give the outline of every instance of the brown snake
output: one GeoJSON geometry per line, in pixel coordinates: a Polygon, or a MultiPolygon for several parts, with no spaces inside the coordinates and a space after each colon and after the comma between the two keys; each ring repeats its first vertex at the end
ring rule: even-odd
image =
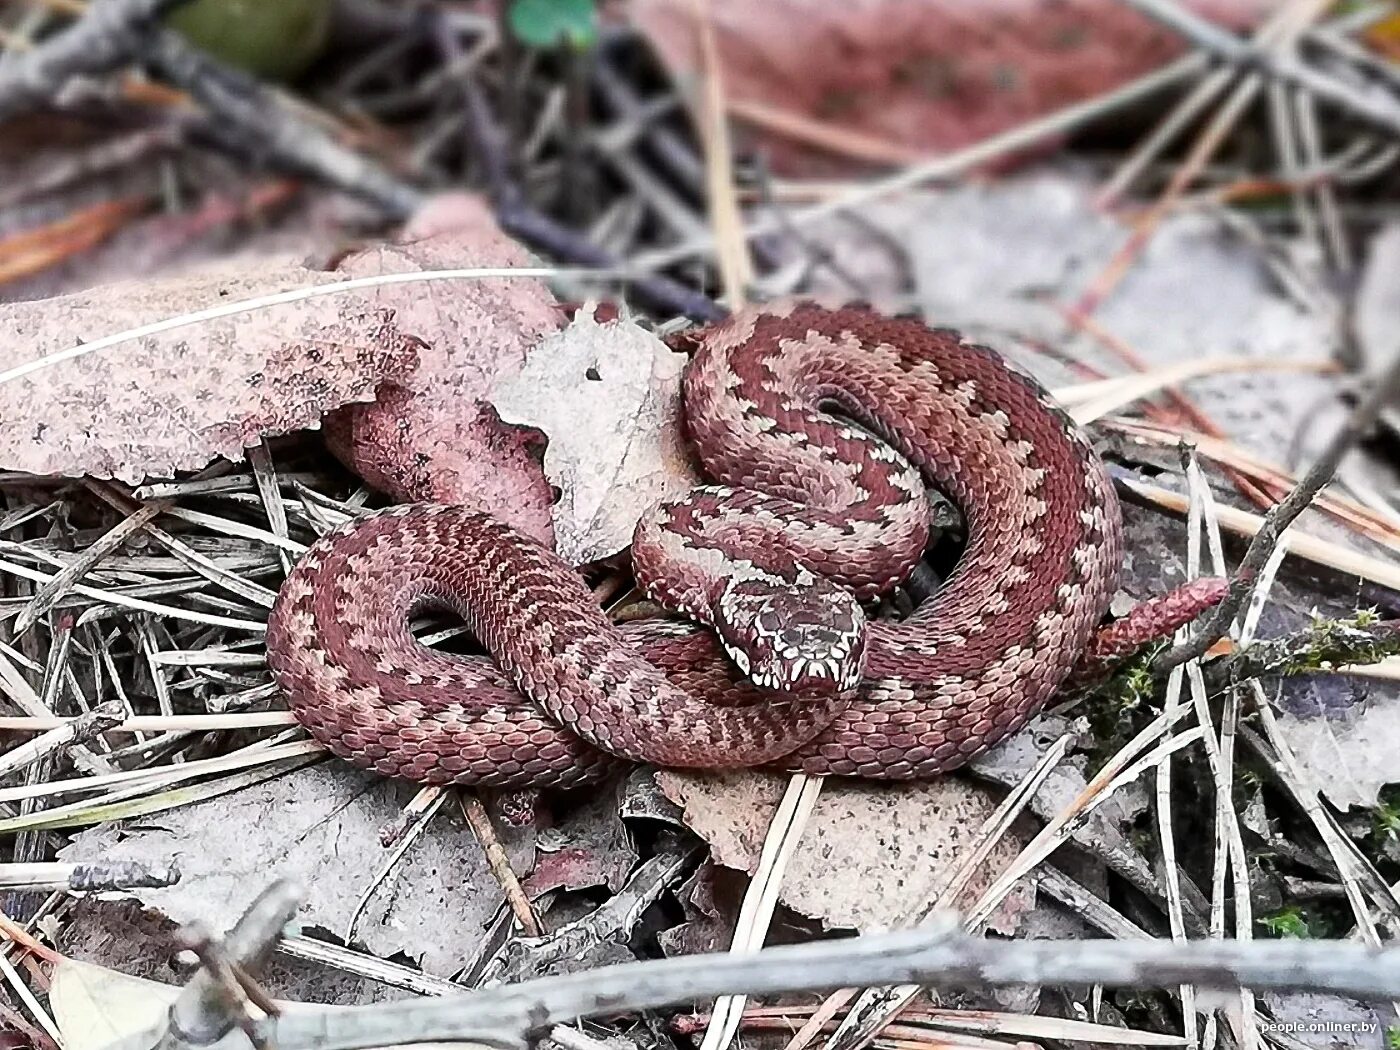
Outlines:
{"type": "Polygon", "coordinates": [[[716,482],[654,510],[637,527],[632,559],[640,582],[663,604],[715,629],[662,621],[613,626],[578,575],[557,557],[484,514],[459,508],[410,504],[344,526],[315,543],[278,594],[267,636],[269,664],[299,720],[332,752],[361,766],[423,782],[512,787],[567,785],[597,776],[614,757],[681,767],[724,768],[773,763],[802,772],[885,778],[925,777],[954,768],[1019,728],[1070,677],[1107,609],[1121,561],[1121,512],[1105,468],[1080,431],[1039,386],[988,350],[912,319],[804,303],[743,313],[687,338],[696,351],[683,381],[686,429],[706,473],[716,482]],[[924,478],[944,492],[964,515],[969,540],[957,569],[938,593],[904,622],[866,621],[859,602],[897,585],[923,554],[929,524],[924,478]],[[429,650],[408,632],[409,614],[429,604],[456,610],[494,660],[429,650]],[[821,411],[829,403],[860,428],[821,411]]]}

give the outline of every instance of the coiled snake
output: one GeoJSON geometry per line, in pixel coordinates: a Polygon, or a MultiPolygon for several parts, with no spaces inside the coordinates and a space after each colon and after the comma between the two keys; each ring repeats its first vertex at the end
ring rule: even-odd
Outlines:
{"type": "Polygon", "coordinates": [[[684,417],[696,455],[714,483],[658,507],[638,525],[632,554],[636,575],[652,598],[713,630],[663,620],[614,626],[572,568],[487,515],[461,508],[410,504],[355,522],[320,539],[296,566],[276,598],[267,638],[269,664],[299,720],[332,752],[361,766],[423,782],[509,787],[566,786],[598,775],[616,758],[682,767],[724,768],[768,763],[811,773],[886,778],[925,777],[954,768],[1019,728],[1063,684],[1085,652],[1114,592],[1121,559],[1121,511],[1104,466],[1078,429],[1037,384],[987,349],[913,319],[802,304],[748,311],[689,337],[695,352],[684,379],[684,417]],[[866,621],[860,602],[899,584],[925,551],[929,515],[924,478],[948,495],[964,516],[969,542],[943,589],[903,622],[866,621]],[[432,651],[411,637],[408,617],[428,604],[457,611],[494,660],[432,651]],[[832,404],[858,428],[821,409],[832,404]]]}

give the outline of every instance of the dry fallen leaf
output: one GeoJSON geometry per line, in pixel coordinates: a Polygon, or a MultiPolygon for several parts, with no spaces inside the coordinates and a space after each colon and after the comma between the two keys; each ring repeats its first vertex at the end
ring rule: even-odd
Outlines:
{"type": "MultiPolygon", "coordinates": [[[[696,10],[706,11],[714,23],[727,101],[777,172],[798,176],[849,171],[855,163],[906,163],[914,156],[954,149],[1056,109],[1102,93],[1169,60],[1183,49],[1178,37],[1115,0],[1000,0],[971,4],[910,3],[905,0],[770,0],[713,0],[701,8],[689,0],[634,0],[629,12],[682,85],[697,78],[696,10]]],[[[1183,5],[1232,29],[1244,29],[1275,4],[1270,0],[1190,0],[1183,5]]]]}
{"type": "MultiPolygon", "coordinates": [[[[86,962],[64,958],[54,967],[49,993],[49,1006],[65,1042],[65,1050],[102,1050],[118,1042],[151,1031],[160,1024],[183,988],[125,974],[86,962]]],[[[274,1000],[283,1013],[323,1008],[297,1002],[274,1000]]]]}
{"type": "Polygon", "coordinates": [[[1320,794],[1339,810],[1351,807],[1375,808],[1382,804],[1381,790],[1400,780],[1394,757],[1400,752],[1400,705],[1393,682],[1368,684],[1362,679],[1326,673],[1289,681],[1287,691],[1273,698],[1278,711],[1276,725],[1294,760],[1294,766],[1306,790],[1320,794]]]}
{"type": "MultiPolygon", "coordinates": [[[[552,542],[551,506],[554,495],[537,461],[538,438],[517,428],[504,426],[488,403],[497,384],[519,372],[532,345],[562,325],[564,317],[548,288],[539,280],[522,278],[414,285],[409,300],[401,305],[397,323],[422,341],[413,367],[382,388],[375,404],[351,406],[327,420],[328,439],[337,453],[365,480],[402,501],[433,501],[466,505],[486,510],[545,543],[552,542]]],[[[530,265],[525,250],[497,230],[487,207],[476,198],[453,194],[429,205],[409,224],[409,235],[428,230],[427,238],[367,249],[343,261],[339,269],[345,276],[416,269],[530,265]]]]}
{"type": "Polygon", "coordinates": [[[589,311],[580,311],[569,327],[542,340],[530,354],[523,370],[499,385],[491,398],[502,419],[538,428],[550,437],[543,464],[546,476],[562,493],[553,513],[557,551],[574,565],[610,557],[630,544],[635,523],[648,506],[697,484],[681,427],[680,382],[686,359],[652,334],[624,320],[599,324],[589,311]]]}
{"type": "MultiPolygon", "coordinates": [[[[501,425],[478,399],[500,375],[518,370],[530,345],[562,321],[553,298],[538,279],[481,277],[354,289],[206,320],[107,346],[0,382],[0,468],[41,474],[96,475],[134,483],[204,466],[218,456],[236,460],[263,437],[317,426],[323,415],[349,403],[363,403],[334,415],[337,448],[366,480],[401,498],[479,504],[546,541],[550,538],[549,507],[552,496],[525,434],[501,425]]],[[[418,221],[433,235],[410,242],[369,247],[345,256],[334,271],[316,270],[286,258],[239,257],[180,276],[113,284],[59,298],[0,306],[0,374],[95,339],[225,303],[365,276],[449,268],[521,266],[528,262],[522,250],[481,221],[468,222],[469,205],[418,221]]]]}
{"type": "MultiPolygon", "coordinates": [[[[784,877],[779,898],[793,910],[834,927],[862,930],[903,926],[936,899],[966,851],[974,848],[979,830],[997,804],[988,791],[961,778],[945,777],[922,783],[831,782],[825,787],[784,877]]],[[[785,788],[786,776],[744,771],[728,774],[661,772],[656,777],[666,795],[685,808],[686,823],[710,844],[717,862],[752,874],[770,821],[785,788]]],[[[1017,855],[1026,842],[1013,834],[1000,841],[970,884],[965,899],[974,900],[1017,855]]],[[[1034,904],[1034,889],[1023,883],[1000,906],[989,926],[1000,933],[1013,933],[1019,917],[1034,904]]]]}
{"type": "MultiPolygon", "coordinates": [[[[398,819],[413,787],[352,770],[339,763],[325,763],[273,778],[241,791],[123,825],[105,825],[80,833],[59,854],[65,860],[177,862],[183,877],[172,887],[135,889],[129,894],[177,922],[199,921],[214,929],[228,929],[274,876],[290,879],[306,892],[299,920],[343,937],[362,895],[371,894],[354,927],[354,940],[382,957],[401,953],[419,961],[427,972],[446,976],[470,958],[502,899],[502,891],[489,870],[482,849],[454,806],[445,807],[383,881],[377,874],[392,854],[378,843],[381,830],[398,819]]],[[[502,833],[516,870],[528,870],[534,842],[527,828],[502,833]]]]}
{"type": "MultiPolygon", "coordinates": [[[[412,362],[416,344],[396,320],[399,300],[414,293],[403,287],[330,296],[211,320],[109,346],[0,383],[0,468],[49,475],[90,475],[132,482],[202,467],[217,457],[237,459],[261,437],[318,425],[322,413],[348,401],[372,399],[376,386],[412,362]]],[[[334,281],[337,277],[290,260],[243,257],[177,277],[118,283],[52,299],[0,306],[0,373],[95,339],[225,302],[334,281]]]]}
{"type": "Polygon", "coordinates": [[[124,974],[85,962],[63,959],[55,966],[49,993],[49,1002],[54,1020],[64,1038],[66,1050],[99,1050],[117,1042],[151,1030],[158,1024],[180,992],[180,988],[124,974]]]}

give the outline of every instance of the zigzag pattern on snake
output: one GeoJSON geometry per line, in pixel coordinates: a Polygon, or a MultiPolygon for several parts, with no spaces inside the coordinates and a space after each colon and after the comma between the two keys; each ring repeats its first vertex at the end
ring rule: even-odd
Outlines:
{"type": "Polygon", "coordinates": [[[991,351],[913,319],[803,303],[744,312],[688,338],[695,351],[684,380],[685,423],[697,457],[714,484],[658,507],[638,525],[632,559],[640,582],[662,603],[720,631],[665,620],[613,626],[574,570],[484,513],[414,504],[354,522],[317,541],[281,589],[268,627],[268,662],[299,720],[332,752],[361,766],[422,782],[510,787],[565,786],[598,776],[616,759],[716,769],[768,763],[810,773],[885,778],[925,777],[953,769],[1022,726],[1070,676],[1109,605],[1121,560],[1121,513],[1104,466],[1081,432],[1040,387],[991,351]],[[923,553],[929,520],[924,481],[946,493],[964,515],[969,541],[957,568],[939,592],[903,622],[866,621],[858,603],[899,583],[923,553]],[[455,609],[495,661],[426,649],[408,631],[409,614],[430,604],[455,609]],[[822,410],[832,404],[858,427],[822,410]]]}

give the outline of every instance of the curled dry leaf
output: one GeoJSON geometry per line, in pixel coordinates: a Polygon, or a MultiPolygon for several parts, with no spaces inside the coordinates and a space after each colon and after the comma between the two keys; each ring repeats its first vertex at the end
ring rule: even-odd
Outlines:
{"type": "MultiPolygon", "coordinates": [[[[552,492],[539,465],[540,437],[502,424],[487,401],[496,384],[520,371],[529,349],[564,320],[553,295],[541,281],[530,278],[490,280],[410,285],[413,293],[400,305],[399,325],[422,341],[412,367],[384,384],[374,404],[350,406],[327,419],[327,437],[334,451],[363,478],[401,501],[431,501],[467,505],[485,510],[543,542],[552,543],[552,492]]],[[[484,202],[458,193],[432,201],[408,224],[406,236],[422,238],[366,249],[342,260],[339,269],[348,277],[383,272],[471,267],[525,267],[532,263],[525,251],[497,229],[484,202]]]]}
{"type": "Polygon", "coordinates": [[[724,880],[723,869],[707,860],[697,867],[696,871],[676,889],[675,895],[681,906],[685,921],[658,934],[658,940],[667,956],[691,955],[724,951],[734,932],[735,922],[741,903],[726,899],[721,884],[724,880]]]}
{"type": "Polygon", "coordinates": [[[544,459],[545,476],[562,492],[554,513],[557,550],[570,563],[581,564],[609,557],[630,544],[635,523],[646,509],[663,498],[679,494],[696,483],[681,426],[680,382],[686,359],[648,331],[626,321],[597,322],[590,310],[582,310],[566,329],[546,337],[530,354],[524,369],[498,386],[492,400],[503,419],[539,428],[550,436],[544,459]]]}
{"type": "MultiPolygon", "coordinates": [[[[967,851],[976,848],[978,831],[997,805],[988,791],[961,778],[947,777],[920,783],[831,782],[825,787],[785,875],[779,898],[794,911],[822,921],[826,926],[862,930],[905,926],[941,894],[967,851]]],[[[656,778],[666,795],[685,808],[686,823],[710,844],[717,863],[752,873],[787,779],[783,776],[747,771],[719,774],[661,771],[656,778]]],[[[997,844],[957,905],[973,900],[1012,862],[1026,842],[1013,833],[997,844]]],[[[1020,916],[1034,905],[1034,888],[1023,882],[1005,900],[989,924],[996,932],[1013,933],[1020,916]]]]}

